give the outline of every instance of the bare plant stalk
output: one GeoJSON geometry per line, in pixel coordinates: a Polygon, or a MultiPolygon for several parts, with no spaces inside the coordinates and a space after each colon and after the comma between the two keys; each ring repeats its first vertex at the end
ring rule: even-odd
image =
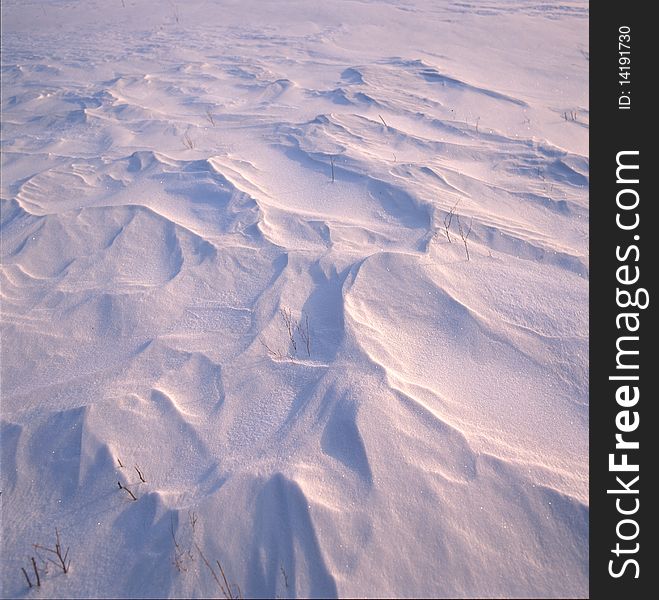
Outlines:
{"type": "Polygon", "coordinates": [[[133,501],[137,501],[137,499],[133,493],[130,489],[122,485],[120,481],[118,481],[119,490],[120,489],[121,489],[127,492],[133,501]]]}
{"type": "Polygon", "coordinates": [[[70,564],[70,558],[67,564],[67,562],[69,551],[69,546],[66,550],[62,555],[62,547],[60,539],[60,535],[58,530],[56,527],[56,554],[60,562],[61,567],[64,573],[68,573],[69,568],[70,564]]]}
{"type": "Polygon", "coordinates": [[[261,336],[258,337],[259,341],[262,345],[268,352],[270,354],[274,356],[276,356],[276,354],[268,345],[261,336]]]}
{"type": "Polygon", "coordinates": [[[449,232],[453,217],[455,213],[455,210],[462,199],[459,199],[446,215],[444,219],[444,223],[445,233],[449,243],[452,243],[449,232]]]}
{"type": "Polygon", "coordinates": [[[70,565],[70,559],[68,559],[69,550],[68,546],[65,552],[63,552],[60,536],[58,529],[55,529],[56,537],[55,549],[49,548],[38,544],[34,544],[35,549],[43,550],[57,556],[58,562],[48,558],[49,562],[54,564],[61,569],[65,574],[68,573],[70,565]]]}
{"type": "Polygon", "coordinates": [[[309,359],[311,355],[310,352],[310,339],[311,339],[309,326],[309,322],[308,315],[305,314],[305,330],[304,339],[307,352],[309,359]]]}
{"type": "Polygon", "coordinates": [[[381,115],[379,113],[378,116],[382,122],[386,129],[388,129],[388,126],[381,115]]]}
{"type": "Polygon", "coordinates": [[[238,591],[237,595],[234,595],[232,588],[227,579],[223,568],[219,560],[215,560],[220,572],[223,582],[221,581],[213,567],[207,559],[198,544],[195,541],[194,544],[200,556],[212,575],[224,597],[228,600],[236,600],[242,598],[240,587],[236,584],[234,584],[238,591]]]}
{"type": "Polygon", "coordinates": [[[186,571],[182,561],[182,557],[184,553],[178,543],[175,533],[174,529],[173,514],[170,520],[170,532],[174,545],[174,564],[178,571],[182,572],[186,571]]]}
{"type": "Polygon", "coordinates": [[[294,354],[298,353],[297,352],[297,346],[294,335],[296,324],[292,317],[291,309],[282,308],[280,312],[284,321],[293,350],[294,354]]]}
{"type": "Polygon", "coordinates": [[[334,164],[334,157],[332,156],[330,157],[331,165],[331,181],[333,182],[335,181],[334,164]]]}
{"type": "MultiPolygon", "coordinates": [[[[187,572],[188,568],[186,562],[195,560],[190,547],[186,548],[182,546],[176,536],[176,533],[174,525],[174,518],[172,514],[170,517],[170,534],[172,538],[174,546],[174,557],[173,564],[179,572],[187,572]]],[[[188,510],[189,522],[191,529],[192,540],[194,541],[194,530],[197,519],[196,513],[188,510]]]]}
{"type": "Polygon", "coordinates": [[[141,482],[146,483],[146,479],[144,477],[142,472],[136,464],[135,467],[134,467],[141,481],[141,482]]]}
{"type": "Polygon", "coordinates": [[[174,528],[174,520],[173,515],[174,514],[170,515],[170,532],[175,548],[178,550],[180,547],[177,541],[174,528]]]}
{"type": "Polygon", "coordinates": [[[290,338],[293,336],[293,329],[294,325],[293,324],[292,313],[291,309],[287,309],[283,308],[282,310],[282,314],[290,338]]]}
{"type": "Polygon", "coordinates": [[[21,567],[21,571],[22,571],[28,584],[29,588],[32,588],[32,584],[30,580],[27,572],[24,567],[21,567]]]}
{"type": "Polygon", "coordinates": [[[215,124],[214,118],[210,110],[211,109],[207,109],[206,114],[207,118],[213,127],[215,124]]]}
{"type": "Polygon", "coordinates": [[[178,25],[179,22],[179,11],[177,5],[172,2],[171,1],[172,8],[174,12],[174,14],[175,20],[178,25]]]}
{"type": "Polygon", "coordinates": [[[444,223],[445,232],[447,239],[451,244],[452,242],[449,231],[451,223],[453,216],[453,215],[452,211],[445,216],[444,223]]]}
{"type": "Polygon", "coordinates": [[[226,597],[230,599],[238,598],[241,596],[239,587],[238,590],[238,596],[234,596],[232,592],[231,587],[227,580],[225,573],[221,564],[219,560],[215,560],[220,570],[224,583],[226,587],[227,593],[226,597]]]}
{"type": "Polygon", "coordinates": [[[193,141],[187,132],[186,132],[183,137],[183,141],[185,146],[190,150],[194,149],[194,143],[193,141]]]}
{"type": "Polygon", "coordinates": [[[468,249],[467,240],[471,232],[472,228],[473,220],[473,216],[470,220],[469,227],[466,233],[463,229],[459,216],[457,216],[457,220],[460,236],[463,242],[465,249],[467,260],[468,262],[470,259],[470,257],[468,249]]]}
{"type": "Polygon", "coordinates": [[[124,465],[118,456],[117,458],[118,464],[120,468],[124,468],[124,465]]]}
{"type": "Polygon", "coordinates": [[[270,355],[277,358],[281,358],[282,354],[281,353],[276,351],[269,347],[262,337],[259,337],[259,339],[260,343],[264,346],[270,355]]]}
{"type": "Polygon", "coordinates": [[[37,585],[39,588],[40,586],[40,578],[38,570],[35,559],[34,557],[31,557],[31,560],[36,579],[37,585]]]}
{"type": "Polygon", "coordinates": [[[296,328],[302,341],[304,342],[308,357],[310,357],[310,338],[309,321],[308,314],[304,313],[304,325],[302,322],[298,322],[296,328]]]}
{"type": "Polygon", "coordinates": [[[195,546],[199,554],[203,561],[210,571],[214,579],[218,585],[223,594],[225,598],[230,598],[228,592],[220,581],[215,571],[212,566],[206,558],[198,544],[195,541],[195,546]]]}

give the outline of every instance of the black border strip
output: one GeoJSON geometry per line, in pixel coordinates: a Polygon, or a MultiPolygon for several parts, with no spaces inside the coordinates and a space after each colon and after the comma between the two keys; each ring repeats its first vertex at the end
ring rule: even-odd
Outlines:
{"type": "MultiPolygon", "coordinates": [[[[651,517],[657,509],[654,493],[657,453],[653,441],[659,434],[659,426],[650,414],[657,396],[651,371],[655,360],[650,320],[656,298],[653,291],[657,270],[657,236],[652,218],[656,201],[653,179],[658,170],[654,163],[659,152],[648,145],[650,128],[659,129],[650,110],[656,66],[651,71],[651,57],[659,54],[654,43],[659,31],[650,32],[649,3],[629,1],[620,3],[594,2],[590,5],[590,389],[590,598],[641,597],[641,586],[653,583],[657,550],[651,517]],[[617,299],[617,288],[633,293],[639,288],[647,289],[650,305],[644,309],[619,306],[627,301],[625,293],[617,299]],[[621,413],[619,424],[632,428],[634,419],[638,418],[638,428],[623,434],[623,439],[639,441],[639,449],[616,449],[617,416],[621,413]],[[634,406],[621,406],[615,395],[621,385],[637,386],[641,397],[634,406]],[[637,208],[624,211],[617,206],[617,193],[631,188],[640,196],[637,208]],[[640,466],[638,471],[610,471],[609,456],[612,452],[618,464],[626,453],[628,462],[640,466]],[[637,323],[632,319],[615,321],[620,313],[637,313],[640,326],[637,332],[629,332],[625,325],[637,323]],[[626,183],[617,182],[617,157],[626,164],[638,166],[638,170],[627,169],[618,173],[626,183]],[[621,229],[615,222],[618,213],[623,224],[635,223],[635,213],[639,216],[638,226],[629,230],[621,229]],[[616,277],[634,278],[637,266],[640,279],[634,284],[621,284],[616,277]],[[617,475],[634,493],[606,493],[611,489],[622,489],[617,475]],[[638,376],[638,381],[610,380],[610,376],[638,376]],[[616,344],[626,349],[638,350],[638,354],[619,355],[616,344]],[[619,358],[627,365],[638,365],[637,369],[617,368],[619,358]],[[630,57],[629,69],[620,69],[626,62],[623,57],[630,57]],[[629,55],[619,41],[631,46],[629,55]],[[633,514],[624,515],[619,512],[637,509],[633,514]],[[621,341],[624,335],[640,338],[621,341]],[[628,26],[630,39],[622,38],[628,26]],[[616,544],[625,551],[615,554],[616,544]],[[617,153],[638,151],[638,155],[617,153]],[[626,264],[630,270],[617,271],[626,264]],[[620,539],[619,534],[633,539],[620,539]]],[[[623,191],[621,195],[621,203],[635,204],[634,192],[623,191]]]]}

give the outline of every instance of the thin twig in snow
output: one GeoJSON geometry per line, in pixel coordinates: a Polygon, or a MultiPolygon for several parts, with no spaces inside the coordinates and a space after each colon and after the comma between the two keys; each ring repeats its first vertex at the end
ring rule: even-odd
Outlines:
{"type": "Polygon", "coordinates": [[[36,578],[37,586],[40,587],[40,578],[38,570],[35,559],[34,557],[31,557],[31,560],[33,568],[36,578]]]}
{"type": "Polygon", "coordinates": [[[445,233],[449,243],[452,243],[449,232],[453,217],[456,209],[461,200],[460,198],[450,210],[445,217],[444,220],[445,233]]]}
{"type": "Polygon", "coordinates": [[[24,567],[21,567],[21,571],[22,571],[28,584],[29,588],[32,588],[32,584],[27,573],[27,572],[24,567]]]}
{"type": "Polygon", "coordinates": [[[120,481],[118,481],[119,490],[120,489],[121,489],[127,492],[133,501],[137,501],[137,499],[136,497],[130,489],[122,485],[120,481]]]}
{"type": "Polygon", "coordinates": [[[456,216],[460,235],[464,245],[467,259],[468,262],[470,259],[470,257],[468,249],[467,240],[471,232],[472,228],[473,221],[473,217],[470,219],[468,231],[464,231],[460,220],[459,215],[456,216]]]}
{"type": "Polygon", "coordinates": [[[47,557],[47,560],[62,569],[63,573],[68,573],[70,563],[70,559],[68,559],[69,551],[68,546],[65,552],[63,552],[59,532],[57,528],[55,529],[56,537],[55,549],[45,547],[38,544],[34,544],[34,548],[55,554],[59,562],[59,563],[47,557]]]}

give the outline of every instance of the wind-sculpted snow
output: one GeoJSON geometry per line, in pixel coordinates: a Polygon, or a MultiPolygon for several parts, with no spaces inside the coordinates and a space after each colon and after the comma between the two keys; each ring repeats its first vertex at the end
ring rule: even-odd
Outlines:
{"type": "Polygon", "coordinates": [[[2,184],[0,202],[2,589],[3,597],[32,596],[22,572],[38,544],[50,546],[57,528],[71,553],[71,572],[44,571],[40,595],[47,597],[219,597],[217,560],[234,591],[246,597],[572,597],[588,595],[588,165],[587,4],[498,2],[238,2],[59,2],[2,2],[2,184]]]}

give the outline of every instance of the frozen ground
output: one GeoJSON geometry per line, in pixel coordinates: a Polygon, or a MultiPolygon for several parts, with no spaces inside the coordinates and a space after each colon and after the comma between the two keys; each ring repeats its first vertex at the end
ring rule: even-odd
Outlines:
{"type": "Polygon", "coordinates": [[[222,596],[207,565],[218,560],[245,597],[368,596],[586,596],[588,592],[587,368],[588,212],[588,2],[369,0],[306,1],[2,0],[2,263],[0,270],[2,321],[2,595],[6,597],[125,597],[222,596]],[[51,556],[31,544],[53,546],[56,526],[70,551],[71,569],[66,576],[50,564],[39,592],[28,590],[21,568],[51,556]]]}

